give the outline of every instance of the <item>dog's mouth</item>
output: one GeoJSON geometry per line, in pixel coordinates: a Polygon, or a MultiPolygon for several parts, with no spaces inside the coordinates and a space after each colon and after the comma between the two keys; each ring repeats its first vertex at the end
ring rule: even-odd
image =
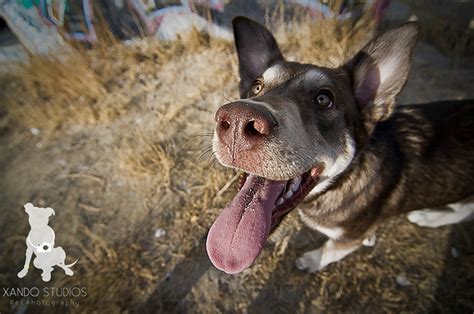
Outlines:
{"type": "Polygon", "coordinates": [[[307,172],[286,181],[276,181],[249,174],[243,174],[240,188],[237,194],[227,207],[223,210],[210,229],[208,234],[206,246],[209,257],[215,267],[227,273],[232,274],[238,273],[249,267],[254,261],[262,249],[268,236],[279,224],[285,215],[298,205],[313,188],[317,183],[320,175],[324,168],[323,164],[318,164],[307,172]]]}

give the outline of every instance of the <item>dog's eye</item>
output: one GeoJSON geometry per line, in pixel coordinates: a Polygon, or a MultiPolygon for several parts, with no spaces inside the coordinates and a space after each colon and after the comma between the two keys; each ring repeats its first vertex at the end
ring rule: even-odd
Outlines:
{"type": "Polygon", "coordinates": [[[264,85],[262,80],[258,79],[256,81],[255,80],[251,89],[251,92],[252,96],[258,95],[263,89],[263,87],[264,85]]]}
{"type": "Polygon", "coordinates": [[[325,108],[331,108],[333,105],[333,98],[332,93],[326,90],[322,90],[324,91],[319,92],[314,99],[314,100],[316,104],[325,108]]]}

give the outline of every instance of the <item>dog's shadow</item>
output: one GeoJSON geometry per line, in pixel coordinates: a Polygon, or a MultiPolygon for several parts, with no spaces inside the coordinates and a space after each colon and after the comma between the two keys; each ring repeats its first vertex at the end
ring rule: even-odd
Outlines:
{"type": "MultiPolygon", "coordinates": [[[[289,286],[285,284],[285,278],[288,274],[288,271],[298,273],[302,276],[308,276],[308,274],[298,271],[295,266],[295,261],[298,255],[308,250],[322,245],[326,239],[323,235],[315,233],[305,227],[291,236],[289,245],[283,258],[279,260],[277,265],[253,302],[248,309],[248,313],[274,313],[285,312],[281,309],[291,309],[298,305],[304,296],[304,285],[296,286],[289,286]],[[276,298],[278,294],[285,295],[285,298],[276,298]]],[[[206,236],[199,243],[186,254],[186,258],[179,262],[169,274],[158,285],[154,291],[140,307],[138,311],[145,313],[160,312],[167,313],[187,312],[191,309],[186,308],[187,304],[181,302],[190,293],[192,289],[197,283],[212,267],[205,249],[206,236]]],[[[268,246],[265,250],[271,250],[268,246]]]]}
{"type": "Polygon", "coordinates": [[[205,273],[210,269],[211,264],[207,255],[205,247],[206,237],[200,240],[198,245],[194,246],[186,255],[186,258],[179,262],[169,274],[158,285],[154,291],[140,307],[138,312],[145,313],[153,313],[188,312],[181,306],[181,302],[205,273]]]}
{"type": "Polygon", "coordinates": [[[327,239],[327,237],[304,226],[292,235],[287,248],[283,256],[278,262],[265,284],[260,290],[257,296],[248,307],[248,313],[286,313],[296,311],[305,297],[306,285],[302,284],[294,285],[288,283],[288,276],[304,277],[311,281],[314,274],[308,274],[297,269],[295,262],[297,258],[305,252],[322,246],[327,239]]]}

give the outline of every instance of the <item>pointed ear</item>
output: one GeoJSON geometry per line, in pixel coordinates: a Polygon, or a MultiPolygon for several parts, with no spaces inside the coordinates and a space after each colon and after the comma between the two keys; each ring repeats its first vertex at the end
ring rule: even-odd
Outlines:
{"type": "Polygon", "coordinates": [[[393,111],[395,104],[395,98],[400,92],[406,82],[409,72],[411,55],[414,49],[419,31],[419,27],[417,23],[409,22],[386,32],[371,41],[344,66],[352,74],[354,93],[357,103],[361,107],[361,111],[364,115],[365,121],[373,123],[387,119],[393,111]]]}
{"type": "Polygon", "coordinates": [[[277,62],[284,60],[282,55],[274,38],[270,32],[265,27],[254,21],[244,17],[237,17],[232,21],[235,40],[239,63],[239,71],[241,80],[240,85],[240,94],[243,99],[255,79],[265,71],[269,67],[277,62]]]}

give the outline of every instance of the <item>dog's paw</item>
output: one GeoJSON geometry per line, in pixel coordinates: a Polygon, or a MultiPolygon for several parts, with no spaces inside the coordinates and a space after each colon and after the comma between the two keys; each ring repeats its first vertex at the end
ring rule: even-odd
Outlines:
{"type": "Polygon", "coordinates": [[[426,221],[427,215],[427,210],[417,210],[415,211],[409,212],[407,215],[407,219],[411,222],[417,224],[422,223],[422,224],[426,221]]]}
{"type": "Polygon", "coordinates": [[[18,278],[22,278],[25,277],[28,271],[28,269],[25,269],[25,268],[21,270],[17,275],[18,278]]]}
{"type": "Polygon", "coordinates": [[[49,282],[51,279],[51,272],[43,272],[42,275],[42,280],[45,282],[49,282]]]}
{"type": "Polygon", "coordinates": [[[439,226],[440,224],[437,222],[441,221],[445,213],[438,211],[426,209],[422,210],[419,210],[413,211],[407,214],[407,219],[411,222],[416,224],[422,227],[430,227],[434,228],[439,226]]]}
{"type": "Polygon", "coordinates": [[[373,247],[375,245],[376,241],[376,235],[374,234],[369,237],[363,240],[362,245],[366,246],[367,247],[373,247]]]}
{"type": "Polygon", "coordinates": [[[304,271],[306,271],[310,273],[313,273],[321,269],[321,260],[323,251],[322,248],[320,248],[306,253],[296,260],[296,266],[299,270],[304,271]]]}

